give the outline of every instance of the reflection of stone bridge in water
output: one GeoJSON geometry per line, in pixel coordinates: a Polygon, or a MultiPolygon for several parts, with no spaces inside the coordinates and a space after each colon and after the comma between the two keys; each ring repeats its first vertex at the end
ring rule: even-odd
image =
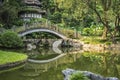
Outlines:
{"type": "MultiPolygon", "coordinates": [[[[58,58],[59,59],[56,59],[52,61],[44,63],[32,63],[30,62],[26,63],[25,67],[23,68],[27,71],[26,72],[25,74],[22,74],[22,76],[28,77],[32,76],[31,77],[39,76],[45,73],[49,73],[46,71],[50,71],[54,70],[55,71],[59,69],[63,68],[61,65],[65,65],[64,67],[64,69],[66,65],[67,67],[69,64],[74,65],[71,63],[77,62],[77,64],[75,63],[77,66],[78,64],[77,60],[78,62],[79,60],[77,59],[81,59],[80,58],[82,54],[82,50],[79,52],[75,52],[77,53],[73,52],[73,54],[71,50],[70,53],[66,54],[68,53],[63,54],[63,56],[58,58]]],[[[103,63],[95,65],[95,67],[99,67],[94,69],[96,70],[101,71],[103,72],[101,73],[106,73],[102,71],[106,71],[106,72],[110,74],[111,72],[109,73],[108,70],[113,71],[114,74],[115,69],[118,73],[117,74],[119,78],[119,76],[120,68],[118,64],[120,63],[117,63],[117,65],[114,61],[115,60],[117,59],[114,57],[114,60],[113,60],[113,56],[115,56],[115,55],[115,54],[111,54],[110,56],[111,56],[110,58],[106,55],[107,56],[103,55],[100,54],[99,57],[100,55],[101,59],[103,58],[107,61],[103,62],[106,64],[103,65],[103,63]],[[102,70],[98,68],[102,68],[102,66],[99,66],[102,64],[103,66],[104,67],[103,70],[102,70]],[[113,65],[109,66],[109,64],[110,64],[113,63],[113,65]],[[114,67],[114,69],[110,69],[113,67],[114,67]]],[[[80,62],[79,62],[81,65],[82,66],[84,67],[85,63],[84,65],[84,60],[82,65],[80,62]]],[[[89,65],[92,64],[94,64],[94,60],[93,63],[91,62],[90,61],[89,65]]],[[[89,66],[89,67],[93,67],[93,65],[89,66]]],[[[86,58],[88,60],[89,60],[87,56],[86,58]]],[[[99,61],[102,62],[105,60],[100,61],[102,60],[99,61]]],[[[82,67],[77,67],[80,68],[82,67]]],[[[85,66],[87,67],[87,65],[85,66]]],[[[70,66],[69,68],[71,68],[70,66]]],[[[75,66],[74,68],[76,68],[75,66]]],[[[88,68],[86,68],[88,69],[90,68],[88,68]]],[[[96,58],[97,60],[97,57],[96,58]]],[[[117,53],[116,56],[117,54],[118,55],[117,53]]]]}
{"type": "MultiPolygon", "coordinates": [[[[39,74],[47,71],[51,68],[56,67],[57,68],[60,64],[71,63],[75,62],[77,59],[78,58],[82,55],[81,54],[77,54],[77,52],[73,52],[73,54],[68,54],[70,53],[66,54],[68,53],[61,54],[54,58],[47,60],[35,60],[38,62],[33,63],[35,62],[29,61],[28,60],[28,64],[27,62],[24,68],[24,69],[28,71],[28,73],[22,75],[25,76],[29,76],[27,77],[32,76],[36,76],[41,75],[39,74]]],[[[78,52],[81,53],[82,53],[82,49],[81,51],[78,52]]]]}

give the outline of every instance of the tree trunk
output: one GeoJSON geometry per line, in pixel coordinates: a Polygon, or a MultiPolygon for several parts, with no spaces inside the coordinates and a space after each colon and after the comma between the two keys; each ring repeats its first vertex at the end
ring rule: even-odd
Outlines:
{"type": "Polygon", "coordinates": [[[117,22],[118,22],[117,16],[116,15],[115,23],[114,34],[115,37],[118,31],[119,31],[118,28],[117,22]]]}
{"type": "Polygon", "coordinates": [[[120,23],[119,15],[116,16],[115,25],[114,32],[114,36],[117,36],[119,35],[120,37],[120,28],[119,21],[120,23]],[[117,35],[117,34],[118,34],[118,35],[117,35]]]}
{"type": "Polygon", "coordinates": [[[108,25],[107,16],[107,11],[104,11],[104,31],[102,37],[104,39],[108,38],[107,37],[108,29],[109,29],[108,25]]]}
{"type": "Polygon", "coordinates": [[[104,29],[103,33],[102,38],[105,39],[107,38],[108,28],[106,27],[104,27],[104,29]]]}

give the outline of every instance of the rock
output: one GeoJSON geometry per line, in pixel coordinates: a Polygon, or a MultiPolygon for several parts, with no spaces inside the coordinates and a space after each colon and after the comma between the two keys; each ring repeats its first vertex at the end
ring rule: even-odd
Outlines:
{"type": "Polygon", "coordinates": [[[73,74],[75,72],[77,72],[75,70],[71,69],[66,69],[68,70],[63,70],[62,72],[64,76],[64,80],[69,80],[69,76],[73,74]]]}
{"type": "Polygon", "coordinates": [[[32,44],[27,44],[27,50],[32,50],[32,44]]]}
{"type": "Polygon", "coordinates": [[[120,80],[118,78],[114,77],[108,77],[106,78],[100,75],[87,71],[79,71],[71,69],[65,69],[67,70],[63,70],[62,72],[64,76],[64,80],[71,80],[69,78],[73,73],[80,72],[84,74],[86,76],[92,80],[120,80]]]}
{"type": "Polygon", "coordinates": [[[114,77],[110,77],[106,78],[106,80],[120,80],[118,78],[114,77]]]}

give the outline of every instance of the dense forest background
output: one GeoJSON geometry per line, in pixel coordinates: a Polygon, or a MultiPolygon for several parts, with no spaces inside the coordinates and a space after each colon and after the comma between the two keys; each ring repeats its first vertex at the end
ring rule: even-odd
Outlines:
{"type": "MultiPolygon", "coordinates": [[[[81,33],[79,34],[90,35],[98,35],[103,37],[101,38],[107,38],[108,36],[113,39],[117,36],[120,36],[120,0],[40,0],[41,3],[42,1],[42,7],[40,7],[44,10],[46,10],[46,15],[43,17],[51,21],[51,23],[53,23],[61,27],[75,29],[81,33]]],[[[22,0],[4,0],[4,2],[0,4],[0,27],[9,28],[10,28],[15,25],[17,26],[22,24],[23,22],[18,16],[19,11],[20,11],[25,4],[21,2],[23,1],[22,0]]]]}

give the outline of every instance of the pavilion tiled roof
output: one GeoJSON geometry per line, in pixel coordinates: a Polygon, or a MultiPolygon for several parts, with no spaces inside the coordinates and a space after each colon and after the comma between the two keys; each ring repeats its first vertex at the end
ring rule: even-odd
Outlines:
{"type": "Polygon", "coordinates": [[[24,0],[24,3],[29,4],[33,4],[40,5],[42,4],[38,1],[40,0],[24,0]]]}

